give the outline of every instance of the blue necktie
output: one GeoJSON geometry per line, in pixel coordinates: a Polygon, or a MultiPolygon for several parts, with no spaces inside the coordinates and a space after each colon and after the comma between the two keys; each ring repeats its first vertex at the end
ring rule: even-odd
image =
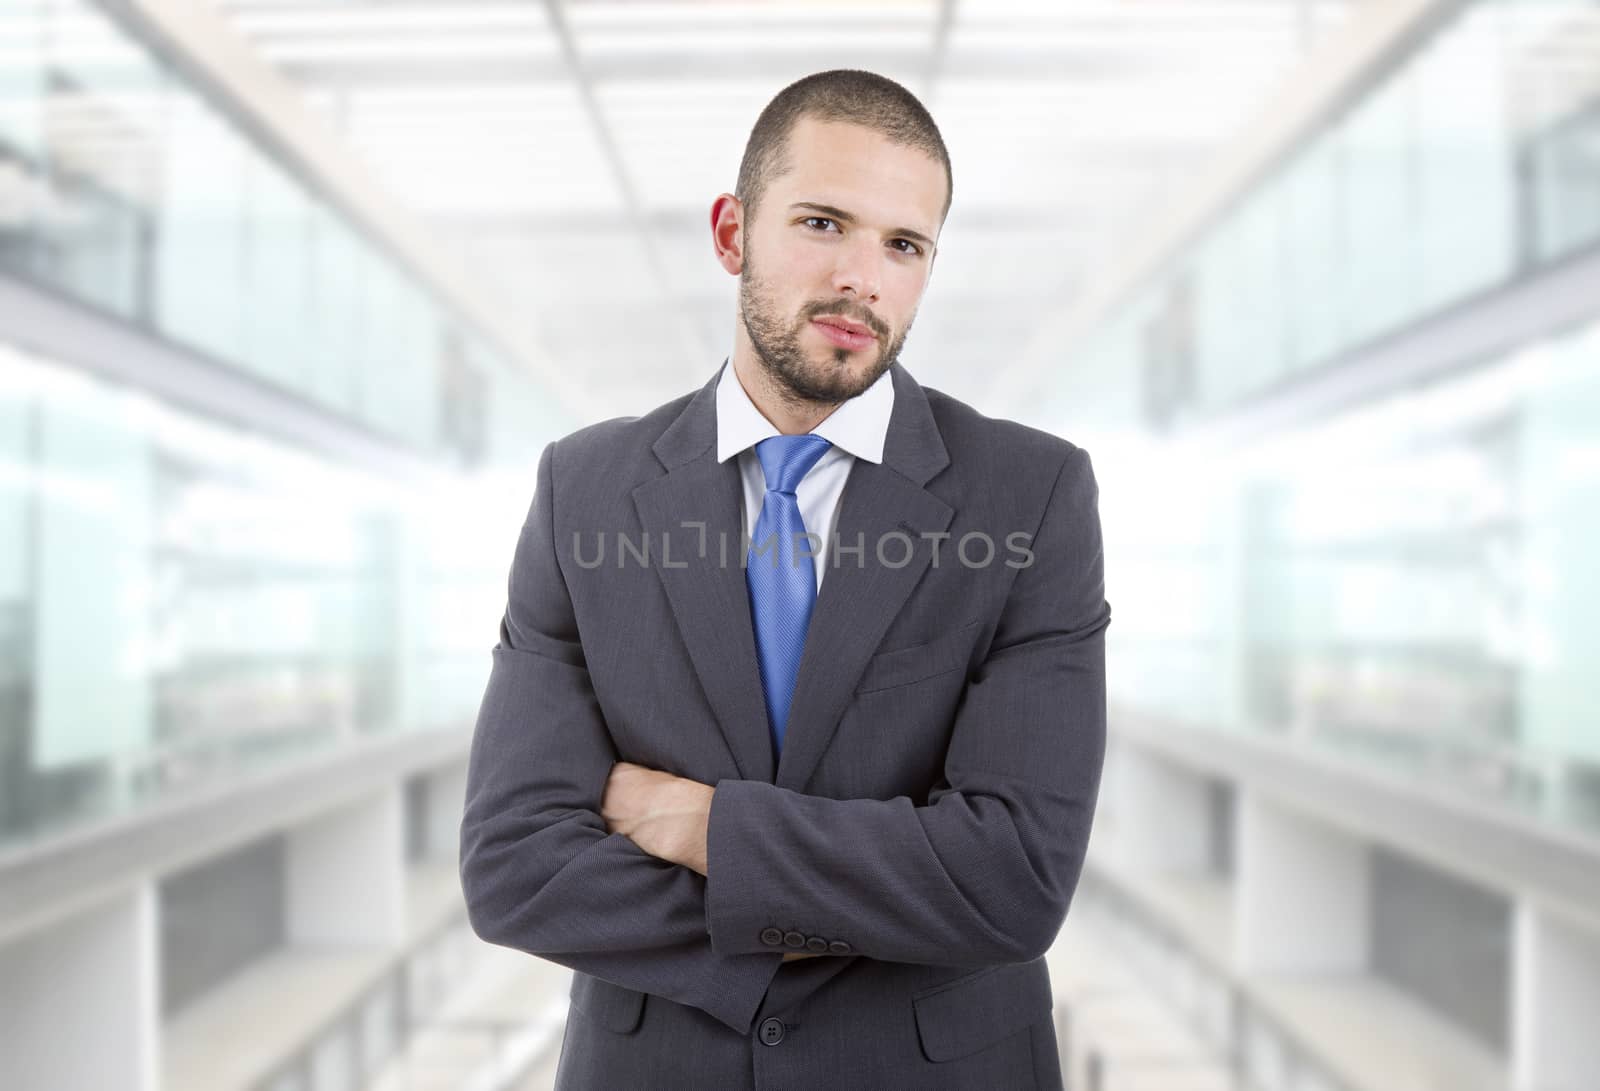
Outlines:
{"type": "Polygon", "coordinates": [[[755,444],[764,471],[766,491],[747,557],[746,575],[764,693],[777,754],[781,752],[790,701],[817,590],[814,564],[796,497],[796,487],[831,444],[825,438],[811,434],[774,436],[755,444]]]}

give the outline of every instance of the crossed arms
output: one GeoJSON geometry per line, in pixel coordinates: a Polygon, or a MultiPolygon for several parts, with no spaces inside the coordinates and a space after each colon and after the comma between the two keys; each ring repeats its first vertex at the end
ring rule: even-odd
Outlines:
{"type": "Polygon", "coordinates": [[[1017,571],[987,658],[967,685],[957,712],[942,778],[922,807],[907,798],[839,800],[799,793],[764,781],[725,779],[710,787],[676,777],[678,793],[705,788],[703,857],[692,816],[659,825],[649,851],[622,830],[663,803],[625,791],[612,797],[615,829],[600,812],[618,759],[590,682],[570,597],[554,548],[556,443],[541,454],[535,496],[515,549],[505,612],[471,746],[461,838],[461,875],[470,922],[480,937],[625,986],[697,1007],[744,1034],[783,958],[760,938],[773,921],[806,921],[820,934],[848,939],[853,953],[882,960],[973,967],[1032,959],[1049,947],[1064,918],[1083,863],[1098,788],[1105,741],[1104,630],[1108,623],[1096,483],[1086,451],[1067,449],[1033,541],[1034,563],[1017,571]]]}
{"type": "MultiPolygon", "coordinates": [[[[707,837],[710,806],[714,791],[712,786],[633,763],[621,761],[612,767],[599,808],[608,832],[619,832],[629,837],[642,850],[665,861],[686,866],[703,877],[707,875],[707,837]]],[[[814,952],[786,951],[781,958],[784,962],[817,956],[814,952]]]]}

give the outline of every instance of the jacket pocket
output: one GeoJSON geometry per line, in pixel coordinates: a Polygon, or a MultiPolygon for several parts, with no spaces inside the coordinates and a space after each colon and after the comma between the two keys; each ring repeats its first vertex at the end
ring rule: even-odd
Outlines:
{"type": "Polygon", "coordinates": [[[626,1034],[635,1030],[640,1021],[645,994],[575,970],[569,991],[571,1005],[604,1028],[617,1033],[626,1034]]]}
{"type": "Polygon", "coordinates": [[[1042,958],[1027,962],[988,967],[946,983],[913,993],[913,1006],[923,1053],[932,1062],[950,1061],[977,1052],[1050,1015],[1054,1005],[1047,967],[1042,958]]]}
{"type": "Polygon", "coordinates": [[[974,634],[982,623],[981,619],[964,624],[955,630],[928,642],[913,646],[885,651],[869,658],[855,689],[858,694],[876,691],[910,683],[965,666],[969,660],[974,634]]]}

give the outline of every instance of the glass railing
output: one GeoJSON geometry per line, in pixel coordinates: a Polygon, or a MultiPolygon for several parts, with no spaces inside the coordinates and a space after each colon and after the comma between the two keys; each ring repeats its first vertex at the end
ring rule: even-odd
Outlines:
{"type": "Polygon", "coordinates": [[[0,824],[0,846],[95,818],[120,815],[159,799],[378,733],[470,726],[489,668],[487,633],[502,610],[511,550],[531,495],[529,467],[511,467],[504,475],[444,473],[423,481],[355,467],[223,426],[145,396],[0,347],[0,824]]]}
{"type": "Polygon", "coordinates": [[[1058,414],[1081,420],[1095,398],[1097,377],[1142,376],[1134,417],[1155,428],[1214,416],[1325,367],[1384,338],[1600,245],[1600,66],[1593,43],[1600,39],[1600,0],[1470,0],[1459,4],[1405,55],[1320,123],[1195,236],[1183,241],[1160,272],[1104,316],[1090,336],[1067,352],[1046,393],[1058,414]]]}
{"type": "Polygon", "coordinates": [[[0,0],[0,271],[75,299],[292,394],[416,450],[472,465],[495,455],[490,442],[514,436],[488,418],[498,404],[513,403],[552,424],[562,417],[536,383],[442,302],[350,212],[310,181],[284,166],[287,158],[266,146],[191,78],[114,18],[114,8],[85,0],[0,0]]]}
{"type": "MultiPolygon", "coordinates": [[[[1221,1057],[1238,1091],[1380,1091],[1376,1088],[1358,1088],[1340,1077],[1324,1053],[1251,998],[1250,992],[1217,952],[1202,951],[1133,896],[1097,874],[1085,874],[1071,911],[1081,927],[1104,937],[1118,960],[1144,981],[1152,995],[1160,997],[1207,1048],[1221,1057]]],[[[1186,1056],[1138,1056],[1124,1046],[1113,1056],[1090,1049],[1085,1068],[1090,1091],[1115,1091],[1123,1087],[1190,1086],[1218,1086],[1200,1079],[1212,1066],[1186,1056]]]]}
{"type": "Polygon", "coordinates": [[[1223,454],[1198,455],[1160,445],[1096,452],[1108,538],[1108,583],[1119,621],[1108,634],[1108,680],[1112,702],[1207,727],[1267,733],[1484,804],[1496,804],[1556,824],[1600,833],[1600,731],[1589,664],[1600,635],[1600,428],[1600,320],[1590,325],[1304,428],[1223,454]]]}
{"type": "Polygon", "coordinates": [[[415,274],[264,136],[152,43],[113,5],[76,0],[0,0],[0,273],[37,293],[68,298],[133,346],[146,335],[234,376],[242,404],[266,385],[325,412],[330,433],[346,424],[372,456],[361,468],[271,439],[272,419],[248,432],[22,351],[0,329],[0,848],[175,795],[369,734],[468,725],[480,699],[512,546],[529,502],[536,454],[571,423],[542,388],[427,289],[415,274]],[[415,466],[432,464],[438,476],[417,481],[415,466]]]}

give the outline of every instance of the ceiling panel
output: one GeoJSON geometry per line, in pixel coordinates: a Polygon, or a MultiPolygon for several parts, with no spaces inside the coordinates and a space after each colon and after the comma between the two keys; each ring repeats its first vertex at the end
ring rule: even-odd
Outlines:
{"type": "Polygon", "coordinates": [[[718,193],[732,190],[744,142],[761,107],[787,82],[826,67],[865,67],[899,80],[928,103],[951,149],[956,188],[938,264],[906,349],[907,366],[927,381],[980,382],[986,365],[1023,345],[1042,312],[1068,302],[1117,252],[1118,245],[1262,112],[1299,63],[1349,16],[1347,0],[1054,0],[1031,2],[798,3],[505,0],[217,0],[217,5],[266,60],[300,88],[308,107],[355,148],[380,182],[427,221],[482,285],[609,399],[687,390],[703,381],[731,344],[737,283],[716,265],[709,237],[709,207],[718,193]]]}

